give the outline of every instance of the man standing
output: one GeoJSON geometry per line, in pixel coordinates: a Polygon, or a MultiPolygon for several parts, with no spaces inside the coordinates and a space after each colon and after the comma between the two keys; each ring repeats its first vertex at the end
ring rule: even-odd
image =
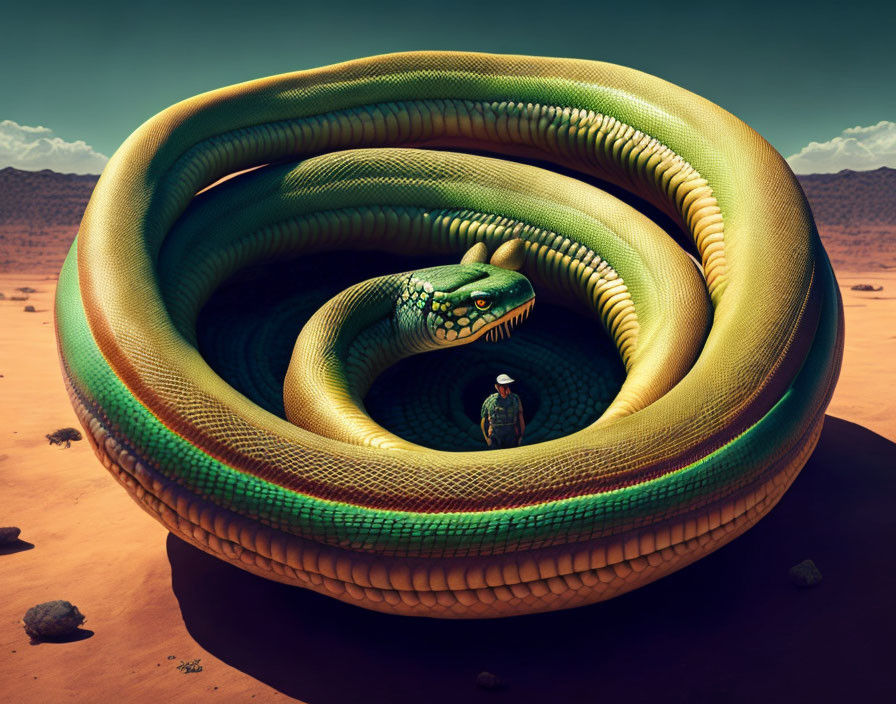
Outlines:
{"type": "Polygon", "coordinates": [[[525,428],[522,405],[518,396],[510,391],[510,384],[515,381],[506,374],[501,374],[497,377],[495,387],[497,392],[490,395],[482,405],[481,416],[481,428],[486,441],[490,449],[499,449],[520,446],[525,428]]]}

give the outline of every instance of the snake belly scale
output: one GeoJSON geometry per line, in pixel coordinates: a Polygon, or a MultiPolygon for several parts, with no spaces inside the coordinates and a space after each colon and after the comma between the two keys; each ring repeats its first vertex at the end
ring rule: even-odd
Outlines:
{"type": "Polygon", "coordinates": [[[99,458],[143,508],[192,545],[262,576],[304,587],[361,606],[391,613],[452,618],[508,616],[584,605],[621,594],[679,569],[738,536],[773,508],[814,449],[838,373],[843,345],[842,305],[832,271],[798,182],[778,153],[739,119],[692,93],[632,69],[590,61],[444,52],[415,52],[381,56],[239,84],[184,100],[147,121],[115,153],[98,182],[59,280],[55,313],[60,354],[69,395],[99,458]],[[402,356],[448,341],[448,330],[469,327],[468,339],[520,320],[531,305],[531,291],[554,290],[589,309],[615,342],[628,374],[616,399],[595,423],[573,434],[529,446],[486,452],[438,452],[391,435],[364,416],[363,391],[383,368],[402,356]],[[195,348],[195,317],[218,285],[243,266],[269,258],[333,249],[455,254],[459,264],[361,282],[320,310],[298,342],[284,396],[289,421],[261,409],[217,376],[195,348]],[[628,189],[674,219],[693,241],[700,268],[657,227],[626,205],[572,178],[504,159],[500,155],[558,164],[628,189]],[[384,326],[399,318],[431,326],[429,332],[390,347],[384,326]],[[326,422],[306,391],[344,405],[340,428],[326,422]],[[495,311],[474,332],[466,301],[475,293],[495,311]],[[200,193],[225,175],[263,165],[258,169],[200,193]],[[490,153],[490,158],[450,152],[451,147],[490,153]]]}

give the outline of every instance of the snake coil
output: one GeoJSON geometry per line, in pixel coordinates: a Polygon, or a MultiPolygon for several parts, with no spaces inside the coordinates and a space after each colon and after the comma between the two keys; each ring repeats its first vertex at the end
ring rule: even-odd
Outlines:
{"type": "MultiPolygon", "coordinates": [[[[755,132],[718,106],[657,78],[616,65],[576,60],[460,53],[416,52],[382,56],[258,80],[205,93],[172,106],[138,128],[111,158],[96,187],[59,280],[56,305],[57,338],[69,396],[100,460],[142,507],[185,541],[251,572],[383,612],[451,618],[504,616],[572,607],[614,597],[679,569],[738,536],[772,508],[796,476],[817,442],[840,364],[844,337],[839,292],[802,191],[783,159],[755,132]],[[480,242],[492,253],[509,240],[522,241],[521,273],[541,288],[580,302],[602,321],[626,368],[625,383],[603,418],[577,432],[545,442],[492,452],[447,452],[355,435],[355,425],[329,432],[301,427],[260,408],[217,376],[197,350],[195,327],[199,311],[220,283],[249,263],[333,249],[462,255],[480,242]],[[662,231],[628,206],[580,181],[496,156],[537,159],[598,178],[633,192],[674,219],[692,239],[700,269],[662,231]],[[262,165],[270,165],[195,195],[228,174],[262,165]],[[489,152],[489,158],[419,147],[489,152]]],[[[385,284],[369,284],[345,299],[355,322],[379,307],[385,284]]],[[[387,362],[363,358],[352,382],[363,387],[387,362]]],[[[316,378],[324,395],[346,381],[327,373],[316,378]]],[[[287,386],[286,401],[307,408],[287,386]]]]}

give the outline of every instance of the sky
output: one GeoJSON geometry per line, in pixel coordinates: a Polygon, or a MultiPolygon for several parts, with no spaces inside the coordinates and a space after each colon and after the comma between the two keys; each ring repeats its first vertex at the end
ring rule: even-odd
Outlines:
{"type": "Polygon", "coordinates": [[[107,159],[136,127],[167,106],[201,92],[252,79],[381,53],[424,49],[480,51],[594,59],[625,65],[659,76],[712,100],[752,126],[788,159],[797,174],[896,166],[896,59],[892,43],[896,4],[879,0],[803,3],[601,2],[496,1],[416,2],[343,0],[339,2],[164,0],[148,3],[46,1],[0,8],[0,166],[99,174],[107,159]]]}

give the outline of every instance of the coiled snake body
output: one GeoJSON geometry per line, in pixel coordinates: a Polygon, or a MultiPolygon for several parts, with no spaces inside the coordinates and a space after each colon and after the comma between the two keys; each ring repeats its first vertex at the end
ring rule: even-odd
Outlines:
{"type": "Polygon", "coordinates": [[[252,572],[384,612],[441,617],[493,617],[567,608],[610,598],[679,569],[741,534],[774,506],[814,449],[839,369],[843,330],[839,292],[804,197],[785,161],[755,132],[722,109],[678,87],[628,68],[587,61],[476,54],[423,52],[382,56],[235,85],[185,100],[147,121],[116,152],[99,180],[59,280],[56,315],[61,360],[70,397],[100,459],[142,506],[184,540],[252,572]],[[600,319],[625,364],[626,378],[616,398],[596,422],[564,437],[507,450],[463,452],[436,451],[390,433],[364,412],[363,395],[380,372],[402,356],[505,331],[531,309],[533,292],[548,291],[583,306],[600,319]],[[217,376],[196,349],[196,319],[218,284],[249,263],[319,251],[352,249],[456,256],[456,263],[361,281],[322,306],[300,334],[283,388],[286,419],[261,409],[217,376]],[[629,189],[673,218],[693,238],[699,268],[662,230],[630,207],[578,180],[504,159],[406,147],[459,148],[555,163],[629,189]],[[268,165],[195,195],[223,176],[259,165],[268,165]]]}

